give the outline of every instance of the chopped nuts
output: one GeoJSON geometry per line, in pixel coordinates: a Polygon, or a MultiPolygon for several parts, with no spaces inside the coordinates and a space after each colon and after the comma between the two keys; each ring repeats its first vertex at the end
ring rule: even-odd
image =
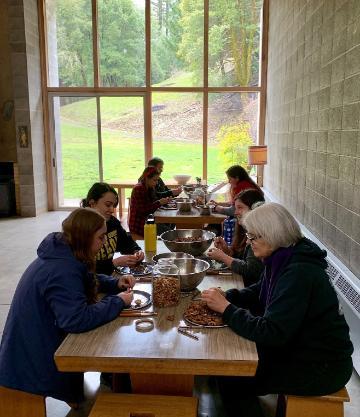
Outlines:
{"type": "Polygon", "coordinates": [[[173,306],[178,304],[180,299],[180,283],[179,279],[172,277],[168,277],[165,276],[161,277],[155,277],[153,281],[153,297],[154,305],[158,307],[164,307],[173,306]]]}
{"type": "Polygon", "coordinates": [[[220,314],[208,308],[205,302],[202,301],[198,302],[191,302],[184,314],[184,318],[195,324],[210,326],[220,326],[224,324],[222,318],[220,314]]]}

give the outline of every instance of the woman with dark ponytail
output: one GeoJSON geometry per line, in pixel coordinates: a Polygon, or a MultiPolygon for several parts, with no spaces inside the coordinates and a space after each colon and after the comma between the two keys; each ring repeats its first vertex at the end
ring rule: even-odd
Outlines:
{"type": "Polygon", "coordinates": [[[216,237],[214,243],[215,247],[208,252],[209,257],[222,262],[230,268],[235,273],[242,275],[245,287],[257,282],[264,268],[261,260],[255,257],[250,244],[247,244],[247,240],[244,228],[241,223],[244,215],[251,210],[265,202],[262,192],[255,189],[249,189],[241,192],[235,199],[235,214],[237,221],[235,228],[235,235],[231,245],[227,245],[225,241],[222,237],[216,237]]]}
{"type": "Polygon", "coordinates": [[[126,232],[117,218],[113,215],[118,203],[118,197],[117,193],[113,187],[106,183],[100,182],[96,182],[89,190],[86,198],[82,200],[81,207],[88,207],[92,208],[105,217],[107,230],[104,239],[104,243],[97,255],[96,260],[96,272],[111,275],[114,271],[114,267],[129,266],[134,266],[144,259],[144,254],[139,246],[132,238],[130,234],[126,232]],[[122,255],[114,259],[115,252],[120,252],[122,255]]]}

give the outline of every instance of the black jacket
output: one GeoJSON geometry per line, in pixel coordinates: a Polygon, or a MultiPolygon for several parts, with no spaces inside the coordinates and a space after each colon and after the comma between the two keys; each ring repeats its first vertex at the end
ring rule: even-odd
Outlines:
{"type": "Polygon", "coordinates": [[[106,222],[107,230],[104,243],[96,258],[96,272],[102,274],[111,275],[114,269],[112,262],[113,258],[115,252],[119,252],[122,254],[133,254],[137,251],[141,250],[140,246],[133,240],[130,234],[125,231],[118,219],[113,216],[111,216],[110,220],[106,222]]]}
{"type": "Polygon", "coordinates": [[[167,197],[172,197],[173,195],[172,191],[167,187],[161,178],[160,176],[155,187],[155,192],[158,200],[159,199],[167,197]]]}

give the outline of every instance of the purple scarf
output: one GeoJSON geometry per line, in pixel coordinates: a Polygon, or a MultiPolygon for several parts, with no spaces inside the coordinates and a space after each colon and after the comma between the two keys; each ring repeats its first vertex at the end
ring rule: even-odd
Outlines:
{"type": "Polygon", "coordinates": [[[261,304],[266,308],[270,302],[274,288],[278,279],[280,275],[281,270],[287,265],[294,251],[294,247],[291,246],[286,248],[282,247],[278,249],[267,258],[264,259],[263,262],[265,266],[264,274],[261,286],[259,298],[261,304]]]}

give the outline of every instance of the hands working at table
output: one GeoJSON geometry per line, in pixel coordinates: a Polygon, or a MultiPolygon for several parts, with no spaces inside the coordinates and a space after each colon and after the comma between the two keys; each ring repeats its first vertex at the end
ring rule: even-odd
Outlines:
{"type": "Polygon", "coordinates": [[[161,205],[164,205],[169,203],[171,199],[171,197],[163,197],[165,198],[161,198],[157,201],[159,201],[161,205]]]}
{"type": "Polygon", "coordinates": [[[141,262],[144,258],[144,254],[142,250],[140,250],[131,255],[122,255],[118,257],[113,259],[113,264],[115,267],[130,266],[134,266],[141,262]]]}
{"type": "Polygon", "coordinates": [[[233,261],[233,258],[227,254],[223,252],[223,250],[216,248],[211,248],[207,253],[208,257],[217,261],[223,262],[226,266],[230,268],[233,261]]]}
{"type": "Polygon", "coordinates": [[[201,294],[201,296],[202,300],[206,302],[207,306],[211,309],[222,314],[230,303],[225,297],[225,292],[219,288],[213,287],[215,288],[209,288],[208,290],[204,290],[201,294]]]}
{"type": "Polygon", "coordinates": [[[124,275],[118,279],[118,287],[122,292],[117,295],[121,298],[122,298],[126,306],[130,305],[133,299],[133,293],[132,289],[135,285],[136,281],[133,275],[124,275]]]}

